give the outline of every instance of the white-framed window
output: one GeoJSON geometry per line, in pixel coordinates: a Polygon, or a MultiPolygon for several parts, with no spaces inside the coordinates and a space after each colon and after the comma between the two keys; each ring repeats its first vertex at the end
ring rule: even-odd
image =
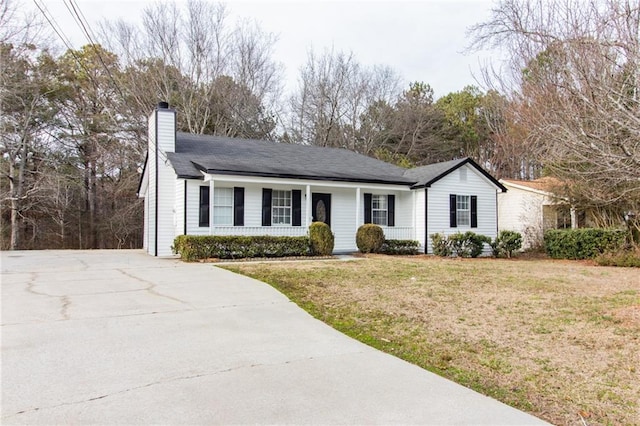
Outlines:
{"type": "Polygon", "coordinates": [[[388,212],[387,195],[377,195],[373,194],[372,197],[372,223],[381,226],[387,226],[388,222],[388,212]]]}
{"type": "Polygon", "coordinates": [[[291,191],[279,190],[272,190],[272,225],[291,225],[292,209],[292,204],[291,191]]]}
{"type": "Polygon", "coordinates": [[[456,210],[457,226],[471,226],[471,207],[470,196],[466,195],[456,195],[456,210]]]}
{"type": "Polygon", "coordinates": [[[233,188],[220,188],[216,187],[214,190],[214,197],[213,204],[214,208],[213,213],[213,225],[233,225],[233,188]]]}

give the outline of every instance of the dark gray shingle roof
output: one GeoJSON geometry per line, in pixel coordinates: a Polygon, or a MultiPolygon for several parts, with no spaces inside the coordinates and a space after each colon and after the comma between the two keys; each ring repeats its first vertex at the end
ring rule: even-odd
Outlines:
{"type": "Polygon", "coordinates": [[[468,161],[468,158],[462,158],[428,165],[410,169],[407,169],[404,174],[407,178],[414,180],[416,186],[430,186],[430,184],[438,180],[445,175],[459,167],[468,161]]]}
{"type": "Polygon", "coordinates": [[[415,182],[414,187],[428,187],[446,175],[468,163],[482,174],[491,182],[503,192],[508,190],[491,175],[470,158],[464,158],[437,163],[406,170],[404,175],[415,182]]]}
{"type": "Polygon", "coordinates": [[[349,181],[379,183],[393,183],[411,185],[416,181],[405,176],[405,169],[348,150],[304,145],[276,143],[264,141],[213,136],[196,135],[184,133],[177,133],[176,142],[176,152],[166,154],[179,177],[190,178],[202,177],[201,170],[212,173],[286,177],[309,179],[349,181]]]}
{"type": "Polygon", "coordinates": [[[202,178],[202,172],[269,177],[283,177],[305,179],[377,183],[401,184],[419,187],[427,187],[459,167],[468,163],[476,168],[498,187],[506,192],[506,188],[471,159],[465,158],[438,163],[411,169],[406,169],[344,149],[319,147],[315,146],[278,143],[256,140],[192,134],[178,132],[176,138],[176,152],[166,154],[180,178],[202,178]]]}

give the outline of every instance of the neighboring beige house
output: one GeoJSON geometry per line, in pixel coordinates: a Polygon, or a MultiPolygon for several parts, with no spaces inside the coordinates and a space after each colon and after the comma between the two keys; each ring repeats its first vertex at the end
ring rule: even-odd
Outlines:
{"type": "Polygon", "coordinates": [[[558,185],[558,181],[550,177],[546,177],[531,181],[525,181],[501,179],[500,182],[507,188],[507,192],[498,193],[498,229],[516,231],[523,235],[523,249],[527,249],[542,245],[543,232],[549,229],[577,228],[579,220],[575,210],[571,207],[567,201],[553,194],[552,188],[558,185]]]}

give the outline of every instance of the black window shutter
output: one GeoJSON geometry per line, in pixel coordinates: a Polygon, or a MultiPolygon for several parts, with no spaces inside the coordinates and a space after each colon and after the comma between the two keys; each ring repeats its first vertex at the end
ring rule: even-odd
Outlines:
{"type": "Polygon", "coordinates": [[[271,226],[271,220],[272,198],[272,189],[263,188],[262,197],[262,226],[271,226]]]}
{"type": "Polygon", "coordinates": [[[301,190],[292,190],[292,226],[301,226],[301,190]]]}
{"type": "Polygon", "coordinates": [[[477,228],[477,196],[471,196],[470,199],[470,206],[471,210],[470,215],[471,228],[477,228]]]}
{"type": "Polygon", "coordinates": [[[450,213],[450,227],[457,227],[457,211],[456,198],[456,194],[451,194],[449,195],[450,213]]]}
{"type": "Polygon", "coordinates": [[[207,186],[200,186],[199,201],[199,227],[209,227],[209,220],[210,198],[210,188],[207,186]]]}
{"type": "Polygon", "coordinates": [[[234,187],[234,211],[233,226],[244,226],[244,187],[234,187]]]}
{"type": "Polygon", "coordinates": [[[388,216],[387,225],[391,227],[395,226],[395,195],[388,195],[387,198],[387,206],[388,212],[387,210],[388,216]]]}
{"type": "Polygon", "coordinates": [[[364,222],[365,224],[372,223],[372,194],[370,193],[365,193],[364,196],[364,222]]]}

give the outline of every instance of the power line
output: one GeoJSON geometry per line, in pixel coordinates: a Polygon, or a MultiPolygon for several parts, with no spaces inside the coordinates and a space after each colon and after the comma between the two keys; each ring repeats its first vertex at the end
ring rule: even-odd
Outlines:
{"type": "Polygon", "coordinates": [[[76,54],[73,48],[71,47],[69,39],[66,36],[45,5],[40,5],[37,0],[33,0],[34,3],[43,15],[51,27],[58,36],[63,43],[79,65],[83,68],[92,84],[97,91],[99,87],[98,85],[91,75],[91,74],[84,64],[76,54]]]}
{"type": "Polygon", "coordinates": [[[48,13],[51,14],[43,3],[42,7],[37,0],[33,0],[34,3],[43,15],[51,27],[58,36],[65,46],[70,50],[72,49],[70,42],[66,37],[53,17],[52,15],[50,19],[48,13]]]}
{"type": "MultiPolygon", "coordinates": [[[[83,12],[75,0],[67,0],[63,0],[63,2],[74,19],[79,25],[84,34],[97,55],[103,67],[107,73],[111,81],[119,93],[123,102],[127,101],[125,96],[118,83],[115,79],[109,68],[103,58],[100,51],[97,47],[98,44],[93,40],[97,38],[83,12]],[[70,3],[67,6],[67,1],[70,3]]],[[[168,161],[166,154],[159,151],[160,156],[163,161],[168,161]]]]}
{"type": "MultiPolygon", "coordinates": [[[[43,15],[51,27],[66,47],[67,47],[68,51],[75,60],[78,65],[83,69],[97,94],[100,94],[100,86],[90,71],[73,48],[70,41],[66,36],[60,26],[55,19],[42,0],[40,0],[43,4],[41,5],[37,0],[33,0],[34,3],[43,15]]],[[[113,113],[112,108],[103,101],[99,100],[105,109],[108,115],[113,121],[114,124],[119,122],[113,113]]],[[[121,91],[118,86],[118,90],[124,98],[121,91]]]]}
{"type": "MultiPolygon", "coordinates": [[[[72,47],[70,42],[53,16],[44,3],[40,5],[37,0],[32,0],[43,15],[51,27],[66,47],[77,63],[85,71],[95,90],[99,93],[99,86],[88,69],[72,47]]],[[[76,18],[80,19],[80,24],[86,36],[97,55],[102,65],[105,69],[120,95],[124,103],[127,102],[123,92],[117,83],[103,59],[96,45],[91,38],[89,31],[82,22],[80,15],[85,16],[77,5],[75,8],[72,4],[71,8],[75,10],[75,16],[72,12],[72,17],[78,22],[76,18]]],[[[104,105],[110,116],[116,124],[117,120],[108,106],[104,105]]],[[[165,161],[169,161],[164,153],[162,156],[165,161]]],[[[71,11],[65,2],[65,6],[71,11]]]]}
{"type": "Polygon", "coordinates": [[[124,94],[105,61],[100,51],[97,46],[97,44],[94,40],[95,36],[89,24],[79,6],[74,0],[62,0],[74,19],[79,25],[84,34],[95,52],[96,53],[101,64],[107,73],[109,78],[119,93],[123,102],[126,102],[126,98],[124,94]]]}

